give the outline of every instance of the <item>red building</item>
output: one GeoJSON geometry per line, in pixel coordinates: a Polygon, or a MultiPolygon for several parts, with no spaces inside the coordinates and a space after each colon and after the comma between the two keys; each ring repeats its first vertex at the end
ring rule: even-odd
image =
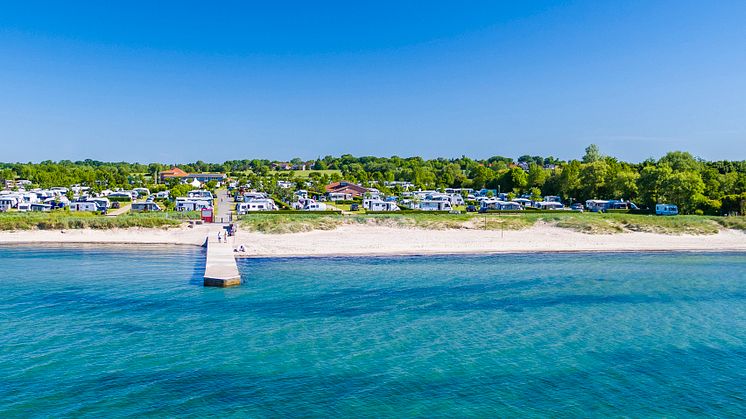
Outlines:
{"type": "Polygon", "coordinates": [[[345,181],[338,181],[340,182],[335,182],[328,185],[327,184],[325,188],[327,193],[340,193],[349,194],[355,197],[359,197],[364,195],[367,191],[367,189],[359,185],[345,181]]]}

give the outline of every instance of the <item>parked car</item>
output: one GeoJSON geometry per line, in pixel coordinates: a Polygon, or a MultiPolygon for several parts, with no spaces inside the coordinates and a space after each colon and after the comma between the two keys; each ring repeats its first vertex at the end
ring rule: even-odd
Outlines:
{"type": "Polygon", "coordinates": [[[469,205],[466,207],[466,211],[469,212],[476,212],[477,210],[476,206],[474,205],[469,205]]]}
{"type": "Polygon", "coordinates": [[[350,211],[359,211],[359,204],[355,203],[354,203],[350,205],[350,211]]]}
{"type": "Polygon", "coordinates": [[[112,209],[119,209],[121,205],[120,202],[114,201],[112,204],[112,209]]]}
{"type": "Polygon", "coordinates": [[[575,203],[570,206],[572,211],[583,212],[584,212],[584,207],[582,203],[575,203]]]}

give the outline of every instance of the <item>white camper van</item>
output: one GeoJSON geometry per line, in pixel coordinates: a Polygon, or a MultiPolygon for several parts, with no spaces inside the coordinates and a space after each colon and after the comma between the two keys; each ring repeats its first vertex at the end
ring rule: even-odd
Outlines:
{"type": "Polygon", "coordinates": [[[78,201],[74,202],[71,202],[68,209],[72,212],[80,211],[81,212],[93,212],[98,211],[98,207],[96,203],[91,201],[78,201]]]}
{"type": "Polygon", "coordinates": [[[435,200],[436,201],[430,200],[424,200],[419,203],[419,209],[423,211],[451,211],[452,207],[450,202],[445,200],[441,201],[435,200]]]}
{"type": "Polygon", "coordinates": [[[326,204],[322,203],[314,202],[316,201],[308,200],[312,202],[307,201],[303,208],[304,211],[325,211],[328,209],[327,208],[326,204]]]}
{"type": "Polygon", "coordinates": [[[264,211],[268,211],[277,210],[276,205],[272,199],[255,199],[247,202],[243,202],[236,204],[236,211],[238,215],[243,215],[249,212],[264,211]]]}
{"type": "Polygon", "coordinates": [[[378,199],[363,199],[363,208],[370,211],[400,211],[400,209],[395,202],[391,202],[385,201],[378,199]]]}

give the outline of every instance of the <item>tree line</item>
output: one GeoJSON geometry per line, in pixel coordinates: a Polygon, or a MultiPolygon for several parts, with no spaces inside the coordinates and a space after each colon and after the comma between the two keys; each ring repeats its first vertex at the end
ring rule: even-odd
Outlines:
{"type": "MultiPolygon", "coordinates": [[[[683,213],[721,214],[746,213],[746,161],[707,161],[681,151],[671,152],[657,160],[649,159],[639,163],[629,163],[601,153],[597,146],[590,145],[581,159],[565,161],[550,157],[524,155],[515,160],[509,157],[495,156],[485,159],[458,158],[382,157],[345,155],[320,157],[312,161],[311,168],[315,170],[310,176],[299,176],[298,172],[285,170],[278,162],[264,159],[231,160],[219,164],[200,161],[182,164],[103,162],[94,160],[29,163],[0,163],[0,180],[26,178],[38,187],[69,186],[79,184],[98,189],[128,188],[137,185],[147,186],[156,183],[159,172],[177,166],[188,172],[222,172],[256,187],[274,192],[279,178],[295,182],[298,187],[322,189],[324,184],[343,179],[369,186],[375,186],[385,192],[393,193],[402,192],[399,186],[387,187],[385,182],[398,181],[411,182],[416,187],[426,189],[454,188],[489,189],[517,195],[529,195],[537,199],[543,196],[556,195],[567,201],[583,202],[589,199],[624,199],[649,207],[662,202],[677,204],[683,213]]],[[[291,162],[300,164],[301,159],[295,158],[291,162]]]]}

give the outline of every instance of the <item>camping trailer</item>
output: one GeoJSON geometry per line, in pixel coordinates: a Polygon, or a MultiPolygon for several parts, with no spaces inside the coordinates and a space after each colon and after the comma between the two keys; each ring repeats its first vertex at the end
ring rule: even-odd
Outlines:
{"type": "Polygon", "coordinates": [[[676,205],[670,204],[656,204],[656,215],[678,215],[678,208],[676,205]]]}

